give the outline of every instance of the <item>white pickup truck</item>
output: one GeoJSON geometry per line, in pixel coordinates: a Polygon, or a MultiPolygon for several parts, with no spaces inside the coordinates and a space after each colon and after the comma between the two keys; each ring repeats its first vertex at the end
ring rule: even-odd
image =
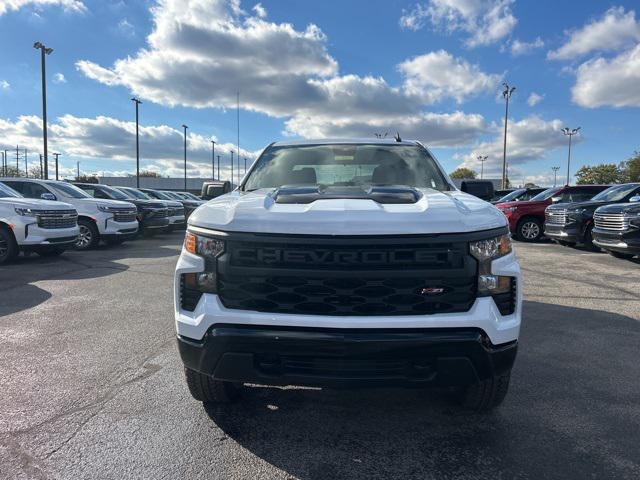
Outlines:
{"type": "Polygon", "coordinates": [[[494,206],[457,189],[425,146],[413,141],[357,139],[280,142],[267,146],[236,190],[200,206],[189,218],[185,241],[175,272],[174,308],[179,348],[191,394],[200,401],[228,402],[240,396],[242,383],[331,387],[388,386],[417,387],[445,387],[464,406],[482,412],[501,404],[507,393],[511,371],[516,355],[521,318],[521,272],[511,245],[506,217],[494,206]]]}
{"type": "Polygon", "coordinates": [[[25,197],[38,199],[55,200],[68,203],[74,206],[78,213],[78,223],[80,231],[75,246],[77,250],[85,250],[95,247],[101,240],[109,244],[118,244],[128,239],[135,237],[138,230],[137,209],[135,205],[128,202],[93,198],[84,191],[69,183],[61,181],[20,178],[0,178],[0,181],[17,191],[25,197]]]}
{"type": "Polygon", "coordinates": [[[25,198],[17,192],[0,182],[0,265],[14,259],[20,251],[27,252],[35,252],[44,256],[52,256],[59,255],[74,245],[79,233],[77,222],[77,212],[72,205],[60,202],[30,199],[25,198]]]}

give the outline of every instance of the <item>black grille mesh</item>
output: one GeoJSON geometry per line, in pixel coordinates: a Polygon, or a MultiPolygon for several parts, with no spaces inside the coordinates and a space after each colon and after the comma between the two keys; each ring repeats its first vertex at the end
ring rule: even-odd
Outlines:
{"type": "Polygon", "coordinates": [[[499,310],[502,315],[510,315],[514,313],[516,308],[517,290],[516,278],[512,276],[511,281],[511,288],[510,292],[506,293],[498,294],[493,296],[494,301],[499,310]]]}
{"type": "Polygon", "coordinates": [[[185,284],[183,274],[180,277],[180,302],[182,310],[190,311],[194,311],[202,295],[202,292],[188,287],[185,284]]]}

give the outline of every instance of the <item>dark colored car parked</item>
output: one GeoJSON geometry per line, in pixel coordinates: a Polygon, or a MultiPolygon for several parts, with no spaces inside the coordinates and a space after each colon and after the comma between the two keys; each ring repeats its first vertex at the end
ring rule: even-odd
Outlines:
{"type": "Polygon", "coordinates": [[[620,258],[631,258],[635,255],[640,255],[640,195],[636,195],[630,198],[630,203],[608,205],[598,208],[594,214],[593,243],[614,256],[620,258]]]}
{"type": "Polygon", "coordinates": [[[543,235],[543,228],[545,217],[545,210],[550,204],[586,201],[610,186],[604,185],[581,185],[579,186],[563,186],[550,188],[533,197],[528,201],[514,201],[495,204],[498,208],[502,210],[508,220],[510,229],[515,238],[523,241],[532,242],[540,240],[543,235]]]}
{"type": "Polygon", "coordinates": [[[536,195],[546,190],[546,188],[538,187],[532,188],[523,188],[515,190],[505,195],[497,200],[493,200],[490,202],[494,204],[514,201],[528,201],[536,195]]]}
{"type": "Polygon", "coordinates": [[[86,183],[73,183],[93,197],[98,198],[117,200],[124,200],[136,205],[137,213],[136,217],[139,223],[139,232],[145,234],[149,234],[154,232],[158,229],[166,228],[169,222],[167,214],[167,208],[164,202],[140,198],[118,188],[100,184],[86,183]]]}
{"type": "Polygon", "coordinates": [[[640,183],[628,183],[630,184],[615,185],[601,192],[588,201],[558,204],[547,207],[545,214],[545,236],[563,244],[583,244],[590,249],[597,249],[592,240],[592,232],[594,225],[594,212],[600,207],[613,204],[626,203],[632,198],[640,195],[640,183]]]}
{"type": "Polygon", "coordinates": [[[169,214],[170,220],[170,224],[166,231],[170,232],[177,228],[185,228],[187,215],[186,212],[186,208],[182,202],[174,199],[170,196],[163,193],[157,190],[145,188],[136,189],[151,198],[157,199],[165,202],[170,210],[169,214]]]}
{"type": "Polygon", "coordinates": [[[170,201],[175,201],[179,202],[183,205],[185,212],[185,219],[188,219],[191,213],[198,207],[205,202],[201,200],[186,199],[174,194],[173,192],[167,191],[162,191],[150,189],[143,188],[142,191],[151,197],[163,200],[170,201]]]}

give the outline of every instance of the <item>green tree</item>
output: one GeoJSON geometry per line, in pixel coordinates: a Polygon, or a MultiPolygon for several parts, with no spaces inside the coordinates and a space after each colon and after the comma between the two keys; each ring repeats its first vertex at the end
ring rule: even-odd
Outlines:
{"type": "Polygon", "coordinates": [[[625,171],[617,165],[613,164],[599,164],[601,165],[589,166],[582,166],[576,173],[576,183],[580,185],[595,184],[611,184],[624,182],[626,179],[625,171]]]}
{"type": "Polygon", "coordinates": [[[625,161],[620,163],[620,169],[624,171],[625,175],[625,181],[634,182],[640,182],[640,151],[635,151],[632,157],[625,161]]]}
{"type": "Polygon", "coordinates": [[[455,179],[474,179],[477,177],[477,173],[474,171],[468,168],[464,167],[459,167],[450,174],[450,178],[455,179]]]}
{"type": "Polygon", "coordinates": [[[75,177],[75,181],[85,183],[89,183],[98,184],[99,182],[98,178],[96,176],[92,175],[80,175],[79,177],[75,177]]]}

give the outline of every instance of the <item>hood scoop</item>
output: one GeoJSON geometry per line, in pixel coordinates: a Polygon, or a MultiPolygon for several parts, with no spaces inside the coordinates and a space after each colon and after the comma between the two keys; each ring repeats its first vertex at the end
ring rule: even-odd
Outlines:
{"type": "Polygon", "coordinates": [[[423,194],[414,188],[405,186],[337,186],[333,187],[319,186],[285,186],[276,189],[270,194],[276,204],[309,204],[319,200],[355,199],[372,200],[380,204],[413,204],[419,201],[423,194]]]}

